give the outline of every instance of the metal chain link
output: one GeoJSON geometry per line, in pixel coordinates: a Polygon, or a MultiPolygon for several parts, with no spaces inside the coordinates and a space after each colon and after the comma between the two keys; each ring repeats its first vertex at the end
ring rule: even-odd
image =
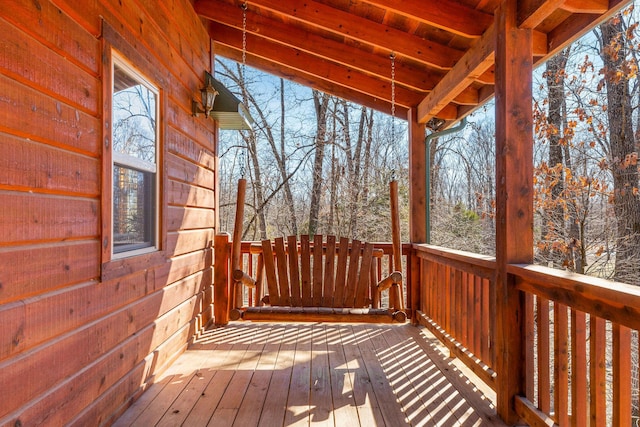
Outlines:
{"type": "MultiPolygon", "coordinates": [[[[391,65],[391,113],[392,117],[391,130],[391,134],[392,140],[395,139],[395,78],[395,52],[392,51],[390,55],[391,65]]],[[[391,181],[396,181],[396,171],[394,167],[391,172],[391,181]]]]}
{"type": "Polygon", "coordinates": [[[244,71],[246,64],[246,49],[247,41],[246,43],[247,15],[247,2],[244,2],[241,7],[243,11],[242,26],[242,61],[243,73],[244,75],[244,71]]]}
{"type": "MultiPolygon", "coordinates": [[[[247,36],[246,38],[247,30],[247,2],[245,1],[241,6],[243,12],[242,21],[242,77],[243,83],[242,87],[243,93],[246,89],[246,83],[244,83],[246,72],[246,58],[247,36]]],[[[248,157],[247,154],[247,148],[243,146],[240,160],[241,164],[240,169],[241,178],[244,179],[246,172],[246,166],[248,157]]]]}

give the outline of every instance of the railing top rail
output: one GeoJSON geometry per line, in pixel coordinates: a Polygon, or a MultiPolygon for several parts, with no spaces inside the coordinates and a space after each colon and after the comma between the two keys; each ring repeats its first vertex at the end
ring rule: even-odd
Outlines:
{"type": "Polygon", "coordinates": [[[534,294],[544,298],[558,302],[577,309],[634,329],[640,330],[640,287],[633,286],[628,284],[537,265],[525,264],[514,264],[508,266],[508,273],[516,276],[516,285],[520,290],[534,294]]]}
{"type": "Polygon", "coordinates": [[[496,265],[495,257],[441,247],[427,244],[413,244],[413,247],[418,257],[429,259],[440,263],[449,265],[462,270],[469,271],[479,275],[490,279],[495,275],[496,265]]]}

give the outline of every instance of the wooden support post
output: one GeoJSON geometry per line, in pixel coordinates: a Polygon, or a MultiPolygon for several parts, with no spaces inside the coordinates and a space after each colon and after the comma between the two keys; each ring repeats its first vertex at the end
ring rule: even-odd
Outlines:
{"type": "Polygon", "coordinates": [[[229,290],[230,286],[229,273],[229,263],[230,247],[229,240],[230,236],[227,232],[216,235],[214,243],[214,321],[215,325],[226,325],[229,321],[229,290]]]}
{"type": "Polygon", "coordinates": [[[409,110],[408,119],[409,143],[409,178],[410,186],[409,191],[410,213],[410,241],[413,243],[426,243],[426,202],[427,204],[426,196],[427,192],[426,185],[427,172],[426,167],[425,127],[425,125],[418,123],[417,108],[413,108],[409,110]]]}
{"type": "MultiPolygon", "coordinates": [[[[426,184],[427,180],[426,158],[427,150],[425,143],[425,125],[418,122],[418,107],[409,109],[408,116],[409,162],[409,193],[410,213],[409,238],[411,243],[427,243],[427,225],[426,214],[428,201],[426,184]]],[[[421,274],[407,274],[407,291],[411,297],[411,303],[408,308],[412,322],[417,323],[415,312],[420,309],[421,274]]],[[[416,272],[415,265],[411,264],[411,268],[416,272]]],[[[413,258],[410,254],[409,259],[413,258]]]]}
{"type": "MultiPolygon", "coordinates": [[[[393,262],[393,270],[396,272],[402,272],[402,254],[399,210],[398,191],[398,182],[394,180],[390,182],[390,201],[392,240],[393,262]]],[[[400,276],[400,283],[396,282],[399,287],[398,300],[396,300],[396,292],[390,294],[390,306],[398,310],[403,310],[404,306],[403,301],[402,276],[400,276]]]]}
{"type": "MultiPolygon", "coordinates": [[[[241,269],[241,245],[243,226],[244,211],[246,188],[246,179],[242,178],[238,180],[236,208],[232,246],[231,265],[231,271],[241,269]]],[[[243,300],[242,296],[243,290],[242,286],[236,286],[234,282],[234,289],[233,293],[234,297],[234,301],[233,308],[237,308],[243,306],[243,300]]]]}
{"type": "Polygon", "coordinates": [[[517,29],[517,0],[505,0],[495,11],[496,48],[495,52],[496,178],[496,249],[497,271],[495,288],[496,308],[496,327],[495,333],[497,356],[497,412],[509,424],[514,424],[519,420],[515,410],[515,397],[525,393],[525,368],[523,338],[523,319],[525,312],[524,297],[515,287],[514,282],[507,273],[507,265],[511,263],[531,263],[533,259],[533,152],[532,115],[532,34],[530,29],[517,29]]]}

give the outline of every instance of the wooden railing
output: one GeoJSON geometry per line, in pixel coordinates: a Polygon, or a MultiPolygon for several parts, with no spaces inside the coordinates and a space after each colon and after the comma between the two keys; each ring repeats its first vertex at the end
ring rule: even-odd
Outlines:
{"type": "Polygon", "coordinates": [[[490,386],[495,389],[495,357],[493,332],[495,328],[493,312],[495,314],[495,262],[494,258],[425,245],[415,245],[414,254],[420,286],[420,302],[417,320],[435,334],[449,349],[453,355],[459,358],[490,386]]]}
{"type": "MultiPolygon", "coordinates": [[[[507,270],[510,283],[522,292],[523,304],[524,382],[521,395],[512,396],[516,413],[530,425],[589,426],[637,426],[639,422],[639,396],[638,331],[640,327],[640,288],[605,280],[532,265],[510,265],[507,270]]],[[[412,274],[419,298],[417,319],[427,327],[463,361],[499,394],[503,393],[497,380],[495,343],[497,332],[495,328],[495,262],[493,258],[426,245],[414,245],[412,274]]]]}

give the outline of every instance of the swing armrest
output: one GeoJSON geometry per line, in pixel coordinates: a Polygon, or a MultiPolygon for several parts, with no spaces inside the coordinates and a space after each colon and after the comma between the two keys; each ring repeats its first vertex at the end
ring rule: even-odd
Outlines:
{"type": "Polygon", "coordinates": [[[251,288],[255,288],[256,286],[256,280],[251,277],[241,270],[238,269],[233,271],[233,275],[232,276],[234,280],[234,281],[242,283],[245,286],[251,288]]]}
{"type": "Polygon", "coordinates": [[[379,291],[383,291],[390,288],[392,285],[397,284],[402,282],[402,273],[397,271],[394,271],[388,276],[380,281],[377,285],[379,291]]]}

